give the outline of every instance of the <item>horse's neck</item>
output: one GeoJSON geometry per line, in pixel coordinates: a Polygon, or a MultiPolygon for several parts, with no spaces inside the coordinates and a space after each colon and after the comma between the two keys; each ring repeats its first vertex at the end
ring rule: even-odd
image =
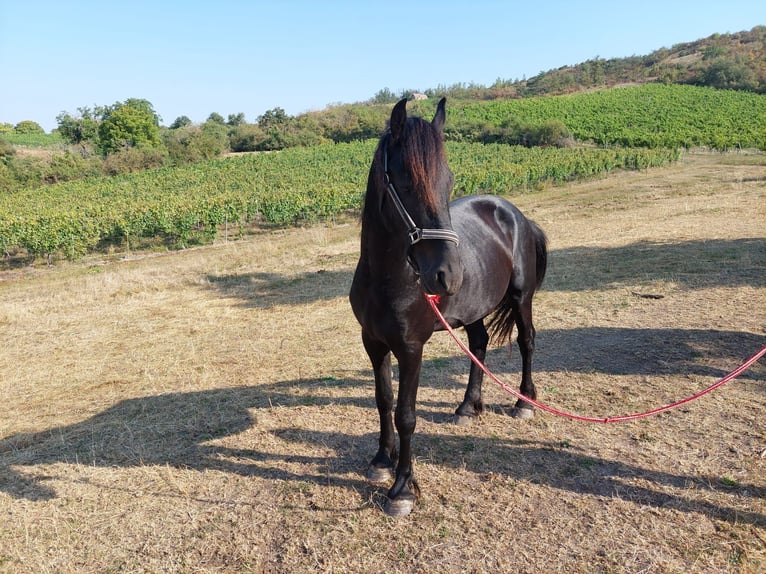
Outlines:
{"type": "Polygon", "coordinates": [[[400,235],[394,234],[382,224],[378,217],[363,217],[362,223],[360,256],[370,275],[383,282],[411,282],[412,271],[406,259],[407,248],[406,233],[403,229],[400,235]]]}

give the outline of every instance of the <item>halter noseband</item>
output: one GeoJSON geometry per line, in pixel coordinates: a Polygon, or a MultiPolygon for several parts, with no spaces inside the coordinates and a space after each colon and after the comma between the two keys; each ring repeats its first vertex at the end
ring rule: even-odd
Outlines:
{"type": "Polygon", "coordinates": [[[383,153],[384,171],[385,181],[388,193],[400,217],[407,227],[407,231],[410,247],[416,244],[423,240],[443,240],[452,242],[457,246],[459,243],[459,236],[452,230],[436,228],[436,229],[421,228],[417,226],[403,204],[389,176],[387,151],[384,147],[383,153]]]}

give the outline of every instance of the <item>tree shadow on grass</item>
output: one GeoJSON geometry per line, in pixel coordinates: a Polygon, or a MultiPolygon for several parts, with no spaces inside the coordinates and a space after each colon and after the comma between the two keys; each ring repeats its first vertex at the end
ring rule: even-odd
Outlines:
{"type": "Polygon", "coordinates": [[[444,465],[465,468],[479,474],[497,473],[521,482],[529,482],[579,494],[608,498],[615,497],[638,504],[661,508],[669,507],[688,512],[699,512],[716,519],[745,522],[766,527],[766,514],[736,509],[736,498],[753,498],[766,499],[766,488],[748,484],[722,483],[719,477],[693,475],[648,469],[618,460],[584,454],[570,445],[513,439],[468,436],[462,437],[422,434],[417,437],[417,447],[423,455],[444,465]],[[733,496],[730,506],[709,501],[708,497],[692,499],[683,494],[683,490],[718,492],[733,496]]]}
{"type": "MultiPolygon", "coordinates": [[[[203,471],[211,470],[272,480],[341,487],[361,493],[373,489],[363,478],[364,470],[377,445],[376,433],[356,435],[325,429],[290,427],[262,429],[287,447],[279,452],[220,444],[219,439],[258,430],[260,414],[274,408],[289,409],[311,406],[339,409],[354,407],[353,416],[359,416],[358,408],[364,408],[370,420],[377,420],[371,382],[359,378],[284,381],[269,385],[170,394],[125,400],[84,421],[35,433],[10,436],[0,440],[0,490],[15,498],[39,501],[57,498],[57,493],[46,483],[47,477],[23,471],[40,465],[63,463],[112,468],[129,468],[155,465],[203,471]],[[296,445],[295,453],[290,453],[290,445],[296,445]],[[348,389],[360,390],[348,396],[348,389]],[[294,463],[304,465],[297,472],[294,463]]],[[[643,505],[674,508],[689,512],[700,512],[714,518],[766,525],[765,514],[737,509],[736,500],[742,497],[766,498],[766,489],[747,484],[712,486],[718,483],[715,477],[688,475],[647,469],[623,462],[583,454],[576,449],[540,442],[470,435],[455,436],[418,432],[415,437],[418,454],[441,464],[481,473],[495,473],[588,496],[617,497],[643,505]],[[692,499],[677,491],[693,487],[731,494],[731,504],[692,499]]],[[[442,402],[420,401],[419,415],[429,417],[455,407],[442,402]]],[[[322,427],[321,414],[312,420],[322,427]]],[[[348,502],[350,507],[358,505],[357,500],[348,502]]]]}
{"type": "MultiPolygon", "coordinates": [[[[538,387],[545,384],[546,373],[598,374],[616,377],[642,375],[646,377],[688,376],[711,377],[710,383],[727,375],[766,344],[766,337],[746,332],[697,329],[642,329],[611,327],[581,327],[583,328],[543,330],[537,332],[533,369],[533,375],[538,387]]],[[[420,387],[432,385],[461,388],[463,384],[449,377],[442,383],[441,372],[467,376],[470,360],[454,345],[454,354],[446,358],[437,358],[424,362],[420,387]]],[[[490,371],[507,373],[504,381],[515,386],[520,382],[521,358],[515,341],[510,352],[506,346],[489,348],[485,362],[490,371]]],[[[755,381],[766,381],[766,359],[761,359],[738,378],[755,381]]],[[[766,393],[766,388],[757,387],[755,391],[766,393]]],[[[437,337],[448,337],[447,333],[439,333],[437,337]]],[[[598,392],[607,392],[609,388],[603,388],[598,392]]]]}
{"type": "MultiPolygon", "coordinates": [[[[612,327],[583,327],[574,329],[540,331],[535,356],[535,368],[540,371],[563,371],[607,374],[612,375],[694,375],[710,377],[723,377],[766,344],[766,337],[746,332],[706,329],[643,329],[612,327]]],[[[756,365],[741,377],[764,380],[766,370],[756,365]]]]}
{"type": "Polygon", "coordinates": [[[543,288],[547,291],[575,291],[613,288],[615,284],[669,280],[690,288],[733,287],[747,286],[760,287],[766,286],[766,238],[745,238],[728,240],[701,240],[667,243],[644,241],[617,247],[595,247],[581,246],[552,250],[550,254],[548,274],[543,288]]]}
{"type": "Polygon", "coordinates": [[[324,301],[347,296],[349,291],[353,274],[348,270],[321,270],[303,272],[293,276],[264,272],[223,275],[208,275],[207,279],[209,287],[224,297],[239,299],[242,306],[254,308],[269,308],[281,305],[292,305],[306,303],[313,301],[324,301]]]}
{"type": "MultiPolygon", "coordinates": [[[[0,489],[16,497],[42,499],[55,497],[55,493],[40,481],[25,478],[11,468],[59,462],[128,467],[151,464],[200,469],[226,467],[237,473],[235,464],[219,462],[218,447],[205,444],[211,440],[237,434],[257,426],[258,409],[331,405],[370,409],[370,416],[375,418],[372,374],[365,372],[362,378],[332,378],[285,381],[267,385],[218,389],[187,393],[175,393],[125,400],[85,421],[36,433],[10,436],[0,440],[0,489]],[[360,390],[348,397],[348,388],[360,390]]],[[[616,376],[629,375],[694,375],[712,377],[723,376],[764,343],[764,338],[750,333],[708,330],[595,328],[543,331],[539,333],[535,369],[538,387],[544,386],[546,372],[598,373],[616,376]]],[[[419,400],[417,413],[424,419],[439,422],[449,420],[461,397],[468,371],[468,359],[457,353],[424,361],[420,388],[451,389],[455,390],[455,402],[419,400]]],[[[511,360],[506,349],[492,349],[486,362],[493,371],[511,371],[513,381],[517,380],[520,360],[516,349],[511,360]]],[[[761,361],[741,377],[766,381],[766,366],[761,361]]],[[[609,392],[605,386],[598,392],[609,392]]]]}

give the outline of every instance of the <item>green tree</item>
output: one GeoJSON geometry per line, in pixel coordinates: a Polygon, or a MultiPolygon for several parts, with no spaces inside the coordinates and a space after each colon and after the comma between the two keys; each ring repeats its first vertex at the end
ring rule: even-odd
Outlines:
{"type": "Polygon", "coordinates": [[[387,87],[380,90],[375,94],[371,100],[371,103],[378,104],[389,104],[398,102],[398,97],[387,87]]]}
{"type": "Polygon", "coordinates": [[[45,131],[38,123],[28,120],[17,123],[14,129],[15,133],[22,134],[44,134],[45,131]]]}
{"type": "MultiPolygon", "coordinates": [[[[130,98],[125,101],[123,105],[132,107],[142,111],[153,118],[153,123],[159,126],[161,122],[161,119],[154,109],[152,104],[148,100],[136,98],[130,98]]],[[[118,103],[114,105],[119,105],[119,101],[118,103]]]]}
{"type": "Polygon", "coordinates": [[[155,113],[151,103],[145,100],[130,99],[123,103],[118,102],[108,110],[98,129],[100,150],[106,155],[122,149],[133,147],[153,147],[161,145],[159,134],[159,116],[155,113]]]}
{"type": "Polygon", "coordinates": [[[257,120],[258,125],[263,129],[269,129],[267,128],[282,126],[288,123],[290,117],[286,114],[285,110],[279,107],[266,111],[263,115],[259,116],[257,120]]]}
{"type": "Polygon", "coordinates": [[[222,115],[215,112],[212,112],[208,117],[206,121],[207,122],[211,122],[219,124],[225,124],[225,121],[222,115]]]}
{"type": "Polygon", "coordinates": [[[67,112],[61,112],[56,118],[58,125],[58,131],[64,140],[70,143],[77,144],[87,141],[96,143],[98,139],[98,125],[105,112],[105,108],[101,107],[97,107],[93,110],[87,107],[78,108],[79,117],[72,116],[67,112]]]}
{"type": "Polygon", "coordinates": [[[184,115],[176,118],[176,119],[169,127],[169,129],[173,130],[193,125],[191,119],[184,115]]]}
{"type": "Polygon", "coordinates": [[[236,127],[241,125],[245,123],[245,114],[240,112],[236,114],[229,114],[226,124],[232,127],[236,127]]]}
{"type": "Polygon", "coordinates": [[[713,60],[720,57],[724,55],[726,51],[722,46],[715,45],[711,45],[704,48],[703,53],[703,60],[713,60]]]}

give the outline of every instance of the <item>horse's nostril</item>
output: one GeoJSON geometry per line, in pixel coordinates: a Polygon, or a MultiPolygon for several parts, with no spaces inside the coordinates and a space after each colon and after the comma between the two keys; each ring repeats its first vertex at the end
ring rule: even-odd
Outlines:
{"type": "Polygon", "coordinates": [[[441,270],[436,273],[435,278],[435,286],[438,287],[442,294],[453,295],[458,292],[462,284],[462,273],[456,274],[450,269],[446,270],[441,270]]]}

